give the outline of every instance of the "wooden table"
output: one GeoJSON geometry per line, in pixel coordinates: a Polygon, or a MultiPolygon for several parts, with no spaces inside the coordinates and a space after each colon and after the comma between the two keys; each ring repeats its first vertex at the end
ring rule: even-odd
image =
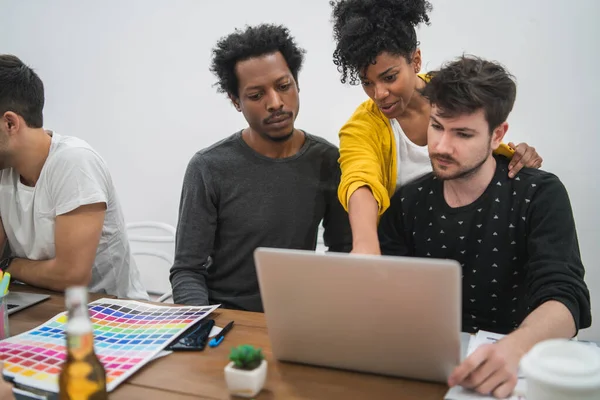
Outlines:
{"type": "MultiPolygon", "coordinates": [[[[277,361],[273,359],[263,314],[228,310],[216,310],[212,315],[218,326],[224,326],[231,320],[235,321],[234,327],[221,345],[215,348],[207,348],[201,352],[178,352],[154,361],[148,364],[110,394],[110,400],[143,400],[166,399],[170,400],[203,399],[230,399],[225,382],[223,369],[228,362],[228,355],[231,347],[246,343],[261,347],[269,364],[267,381],[263,390],[256,399],[391,399],[406,399],[437,400],[442,399],[448,388],[444,385],[315,367],[277,361]]],[[[62,294],[35,289],[18,287],[13,290],[52,294],[49,300],[10,316],[10,328],[13,335],[31,329],[64,310],[64,298],[62,294]]],[[[90,301],[103,297],[111,297],[90,294],[90,301]]]]}

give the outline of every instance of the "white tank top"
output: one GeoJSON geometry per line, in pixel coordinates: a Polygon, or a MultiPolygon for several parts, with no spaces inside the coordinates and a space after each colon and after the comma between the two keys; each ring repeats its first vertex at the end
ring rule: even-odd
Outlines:
{"type": "Polygon", "coordinates": [[[396,139],[397,147],[397,173],[396,190],[403,185],[432,171],[431,163],[429,158],[427,146],[419,146],[412,142],[404,133],[399,123],[396,119],[391,119],[390,121],[396,139]]]}

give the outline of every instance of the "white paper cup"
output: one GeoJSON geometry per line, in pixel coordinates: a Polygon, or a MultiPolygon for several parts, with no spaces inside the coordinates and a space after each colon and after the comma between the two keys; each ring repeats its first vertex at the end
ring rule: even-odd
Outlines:
{"type": "Polygon", "coordinates": [[[538,343],[521,359],[521,368],[527,380],[527,387],[526,396],[527,400],[600,400],[600,350],[594,347],[565,339],[553,339],[538,343]]]}

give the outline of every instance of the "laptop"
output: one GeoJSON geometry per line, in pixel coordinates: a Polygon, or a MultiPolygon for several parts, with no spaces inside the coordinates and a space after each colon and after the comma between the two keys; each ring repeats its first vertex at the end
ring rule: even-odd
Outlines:
{"type": "Polygon", "coordinates": [[[8,293],[6,301],[7,303],[8,314],[10,315],[31,306],[41,302],[49,298],[50,295],[19,292],[12,292],[12,291],[8,293]]]}
{"type": "Polygon", "coordinates": [[[445,382],[455,366],[459,365],[461,354],[461,267],[456,261],[418,258],[360,255],[337,253],[318,254],[312,251],[258,248],[254,256],[270,342],[276,360],[436,382],[445,382]]]}

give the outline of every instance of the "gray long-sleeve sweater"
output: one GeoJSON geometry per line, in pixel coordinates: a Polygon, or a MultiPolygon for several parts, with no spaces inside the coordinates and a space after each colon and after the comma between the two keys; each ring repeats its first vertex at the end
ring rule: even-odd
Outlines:
{"type": "Polygon", "coordinates": [[[280,159],[273,159],[258,154],[243,141],[241,131],[195,154],[188,165],[183,184],[177,230],[175,260],[171,272],[174,301],[179,304],[200,305],[221,303],[223,307],[254,311],[263,311],[252,252],[258,247],[266,247],[315,250],[319,223],[323,220],[325,245],[332,251],[347,252],[351,250],[352,239],[348,215],[339,202],[337,192],[340,176],[338,148],[321,138],[306,133],[306,141],[298,153],[291,157],[280,159]]]}

